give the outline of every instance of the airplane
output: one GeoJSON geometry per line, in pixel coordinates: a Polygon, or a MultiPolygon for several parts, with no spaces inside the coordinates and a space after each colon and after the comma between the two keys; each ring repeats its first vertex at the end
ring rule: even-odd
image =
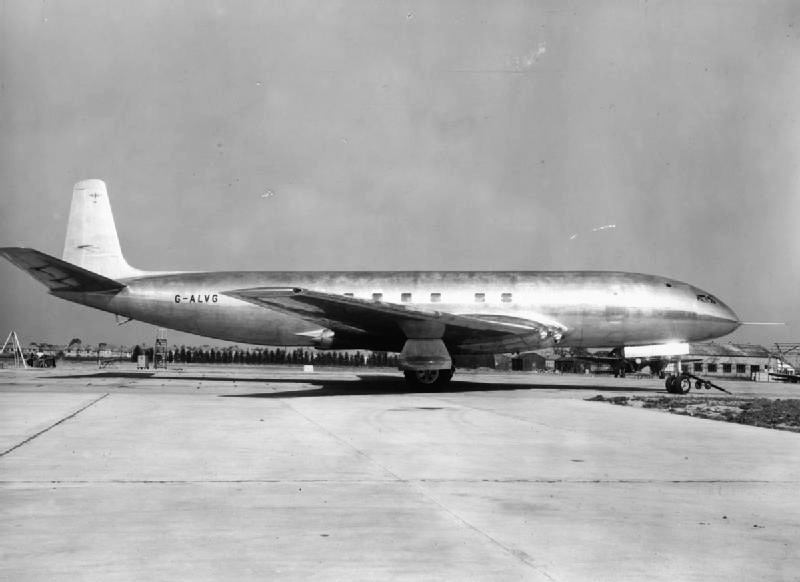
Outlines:
{"type": "MultiPolygon", "coordinates": [[[[62,259],[27,247],[0,247],[0,254],[45,285],[53,296],[142,322],[217,339],[250,344],[325,349],[359,349],[399,352],[399,367],[410,384],[445,384],[454,376],[453,355],[521,352],[555,346],[584,347],[650,346],[708,340],[729,334],[742,324],[732,309],[713,295],[694,286],[666,277],[614,271],[230,271],[219,272],[145,271],[129,266],[122,253],[105,182],[95,179],[80,181],[74,187],[62,259]]],[[[680,376],[667,378],[667,390],[680,392],[680,376]]]]}

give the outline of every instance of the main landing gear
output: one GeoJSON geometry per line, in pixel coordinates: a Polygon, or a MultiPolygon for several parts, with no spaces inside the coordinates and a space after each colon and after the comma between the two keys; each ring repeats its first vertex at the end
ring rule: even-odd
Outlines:
{"type": "MultiPolygon", "coordinates": [[[[445,384],[450,381],[455,370],[449,353],[442,339],[433,337],[412,338],[406,340],[402,351],[399,356],[398,368],[404,372],[405,379],[408,383],[414,385],[426,385],[445,384]]],[[[431,334],[437,330],[425,329],[421,326],[410,326],[405,330],[408,336],[412,334],[426,335],[422,332],[427,332],[431,334]]],[[[442,334],[443,328],[437,331],[442,334]]]]}
{"type": "Polygon", "coordinates": [[[714,388],[723,392],[730,394],[730,392],[708,380],[699,377],[687,372],[683,372],[678,376],[670,374],[666,379],[665,384],[667,392],[673,394],[686,394],[691,390],[693,381],[696,390],[706,389],[707,390],[714,388]]]}
{"type": "Polygon", "coordinates": [[[430,370],[404,371],[404,376],[407,382],[412,385],[425,385],[446,384],[451,380],[455,370],[455,368],[450,368],[452,369],[430,370]]]}

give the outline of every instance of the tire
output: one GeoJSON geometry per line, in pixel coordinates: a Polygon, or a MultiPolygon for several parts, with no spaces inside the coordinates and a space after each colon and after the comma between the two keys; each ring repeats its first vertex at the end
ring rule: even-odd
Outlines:
{"type": "Polygon", "coordinates": [[[690,391],[692,384],[691,378],[683,376],[679,376],[669,375],[665,383],[667,392],[673,394],[685,394],[690,391]]]}
{"type": "Polygon", "coordinates": [[[407,382],[414,385],[427,385],[429,386],[439,382],[440,370],[420,370],[418,371],[405,371],[404,375],[407,382]]]}

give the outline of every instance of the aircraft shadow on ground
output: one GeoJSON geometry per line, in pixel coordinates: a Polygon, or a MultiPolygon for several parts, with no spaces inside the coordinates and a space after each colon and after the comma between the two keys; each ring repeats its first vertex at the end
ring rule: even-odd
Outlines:
{"type": "Polygon", "coordinates": [[[66,379],[89,378],[140,378],[145,379],[154,376],[155,372],[98,372],[89,374],[81,373],[58,375],[53,375],[43,376],[42,379],[66,379]]]}
{"type": "Polygon", "coordinates": [[[137,372],[107,371],[88,374],[71,374],[46,377],[54,379],[104,378],[178,380],[182,381],[275,384],[301,384],[314,386],[314,388],[240,394],[224,394],[219,397],[232,398],[280,398],[323,397],[357,395],[416,394],[436,394],[533,390],[579,390],[601,392],[654,392],[652,388],[616,386],[593,386],[589,385],[538,383],[533,384],[509,383],[488,383],[465,380],[454,380],[444,385],[409,385],[403,378],[374,374],[357,374],[357,380],[252,377],[189,375],[157,375],[153,372],[137,372]]]}
{"type": "MultiPolygon", "coordinates": [[[[446,394],[476,392],[493,392],[531,390],[585,390],[607,392],[652,392],[652,389],[636,387],[606,387],[554,384],[485,383],[460,380],[454,380],[446,384],[426,386],[407,384],[404,379],[382,376],[358,375],[359,381],[337,380],[303,380],[304,384],[311,384],[315,388],[241,394],[226,394],[219,397],[232,398],[279,398],[323,397],[363,395],[412,394],[446,394]]],[[[278,383],[296,383],[296,380],[280,379],[266,381],[271,384],[278,383]]]]}

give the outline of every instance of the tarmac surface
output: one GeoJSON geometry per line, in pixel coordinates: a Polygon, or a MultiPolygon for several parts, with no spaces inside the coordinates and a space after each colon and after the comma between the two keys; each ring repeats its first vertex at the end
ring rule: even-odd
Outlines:
{"type": "MultiPolygon", "coordinates": [[[[609,580],[799,580],[800,568],[800,434],[586,401],[593,396],[665,394],[662,381],[648,379],[461,372],[442,390],[411,389],[392,370],[327,370],[305,373],[286,368],[194,366],[152,373],[125,368],[102,370],[86,365],[43,370],[0,370],[0,579],[7,580],[609,580]]],[[[723,382],[725,387],[740,397],[797,398],[798,385],[723,382]]]]}

